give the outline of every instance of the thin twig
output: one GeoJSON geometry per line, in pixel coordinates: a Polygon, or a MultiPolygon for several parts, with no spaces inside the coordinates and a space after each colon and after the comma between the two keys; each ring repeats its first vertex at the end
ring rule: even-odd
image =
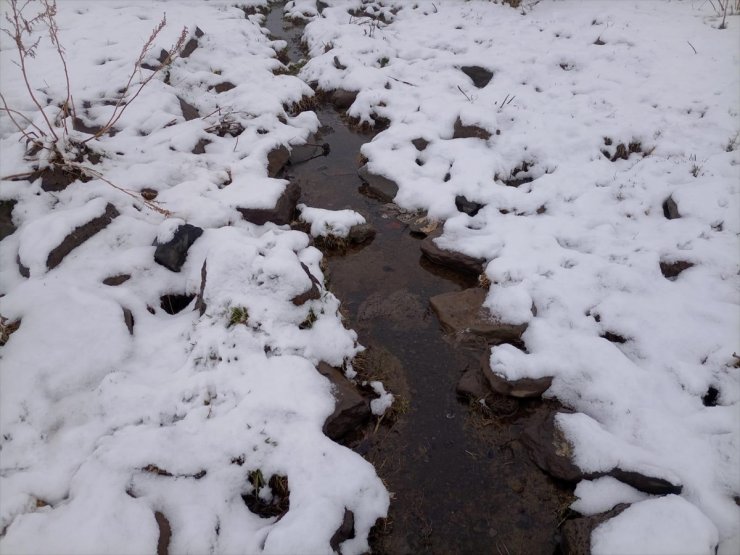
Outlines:
{"type": "Polygon", "coordinates": [[[457,87],[460,92],[465,96],[468,101],[472,103],[472,99],[464,92],[462,88],[458,85],[457,87]]]}
{"type": "Polygon", "coordinates": [[[697,50],[695,48],[690,41],[687,40],[687,42],[694,52],[696,54],[698,54],[697,50]]]}

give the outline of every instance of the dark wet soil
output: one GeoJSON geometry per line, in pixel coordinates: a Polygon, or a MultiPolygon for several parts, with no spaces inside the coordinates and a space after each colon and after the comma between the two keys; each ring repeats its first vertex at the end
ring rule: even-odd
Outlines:
{"type": "MultiPolygon", "coordinates": [[[[356,363],[361,377],[381,380],[397,397],[391,413],[357,435],[347,444],[372,462],[393,497],[388,519],[378,524],[370,541],[374,553],[437,553],[552,554],[556,548],[556,531],[572,498],[570,492],[544,475],[530,460],[518,438],[534,413],[553,410],[541,401],[517,402],[509,400],[508,417],[494,417],[456,397],[456,383],[466,368],[477,363],[487,345],[474,343],[456,344],[442,329],[429,307],[430,296],[474,286],[477,280],[438,267],[421,258],[420,243],[397,218],[394,208],[362,195],[357,174],[361,145],[373,137],[352,130],[343,116],[327,105],[315,109],[322,127],[314,143],[330,143],[330,154],[287,167],[286,177],[302,186],[301,201],[309,206],[332,209],[350,208],[363,214],[378,232],[373,241],[340,255],[327,253],[329,288],[342,302],[347,326],[358,331],[360,343],[370,348],[356,363]]],[[[274,8],[266,22],[274,35],[280,26],[280,6],[274,8]]],[[[299,27],[291,31],[300,37],[299,27]]]]}

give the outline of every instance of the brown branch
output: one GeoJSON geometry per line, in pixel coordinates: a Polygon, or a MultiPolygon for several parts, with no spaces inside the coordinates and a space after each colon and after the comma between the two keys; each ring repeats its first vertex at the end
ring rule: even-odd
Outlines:
{"type": "Polygon", "coordinates": [[[39,146],[43,146],[42,141],[33,138],[16,120],[13,116],[13,114],[19,115],[27,121],[36,129],[41,133],[41,137],[45,135],[43,131],[30,120],[27,116],[16,110],[9,108],[4,96],[0,92],[0,98],[3,103],[3,109],[8,115],[15,126],[27,140],[33,142],[39,146]]]}

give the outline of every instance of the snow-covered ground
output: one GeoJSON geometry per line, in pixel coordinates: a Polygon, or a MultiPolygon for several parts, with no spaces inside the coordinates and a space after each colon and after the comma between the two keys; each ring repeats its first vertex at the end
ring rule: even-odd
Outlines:
{"type": "MultiPolygon", "coordinates": [[[[321,360],[340,368],[361,349],[338,315],[339,302],[328,290],[298,306],[296,298],[321,278],[320,255],[306,235],[283,226],[248,224],[237,210],[272,206],[287,184],[267,174],[267,154],[277,146],[303,143],[320,123],[311,111],[292,116],[290,106],[313,93],[310,85],[360,92],[347,112],[362,121],[389,120],[391,126],[362,148],[370,170],[398,183],[397,203],[446,222],[438,245],[483,258],[491,285],[486,304],[496,317],[511,324],[527,323],[524,351],[505,344],[491,349],[492,370],[508,378],[554,376],[548,394],[575,411],[557,420],[573,446],[574,461],[587,473],[618,466],[683,484],[682,494],[655,498],[607,477],[578,484],[576,511],[593,515],[626,501],[632,506],[594,531],[594,552],[705,552],[736,553],[740,548],[740,385],[739,200],[740,174],[740,16],[729,16],[726,30],[705,2],[524,0],[524,10],[485,1],[419,1],[299,0],[286,4],[286,15],[308,19],[305,36],[311,59],[297,76],[273,74],[282,42],[268,39],[261,18],[224,3],[60,1],[58,20],[76,107],[88,126],[104,124],[150,30],[167,11],[167,23],[147,61],[174,42],[183,26],[203,31],[195,51],[149,82],[116,125],[118,132],[87,144],[103,157],[93,168],[109,182],[135,193],[153,188],[162,214],[98,178],[55,192],[42,191],[40,182],[2,180],[0,200],[12,200],[15,232],[0,241],[0,315],[20,325],[0,351],[0,552],[153,552],[158,541],[155,511],[166,515],[173,530],[170,552],[326,553],[347,509],[354,513],[355,535],[340,546],[343,553],[363,553],[371,525],[388,510],[389,495],[369,462],[322,435],[322,424],[333,409],[330,383],[314,369],[321,360]],[[283,518],[261,518],[248,510],[241,496],[255,493],[248,477],[255,471],[289,477],[290,509],[283,518]],[[204,229],[178,273],[154,263],[154,240],[167,241],[183,221],[204,229]],[[110,204],[119,216],[50,269],[49,256],[74,228],[106,213],[110,204]],[[202,302],[174,315],[159,307],[163,294],[200,294],[202,302]],[[476,65],[493,73],[489,83],[475,82],[460,69],[476,65]],[[473,217],[456,210],[457,195],[485,206],[473,217]],[[198,117],[186,120],[179,99],[198,109],[198,117]],[[468,128],[470,137],[453,138],[456,120],[468,128]],[[238,124],[245,129],[237,138],[217,130],[238,124]],[[102,280],[126,274],[131,278],[113,287],[102,280]]],[[[44,40],[31,64],[31,79],[52,118],[67,94],[56,50],[44,40]]],[[[14,63],[14,44],[4,35],[0,50],[3,94],[9,105],[44,126],[14,63]]],[[[30,171],[20,134],[5,113],[0,120],[3,177],[30,171]]],[[[303,219],[321,231],[361,223],[359,213],[331,214],[304,207],[303,219]]]]}

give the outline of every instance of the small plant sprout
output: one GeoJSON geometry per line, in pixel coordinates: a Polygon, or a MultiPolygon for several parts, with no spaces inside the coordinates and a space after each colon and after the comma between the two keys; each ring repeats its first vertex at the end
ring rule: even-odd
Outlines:
{"type": "Polygon", "coordinates": [[[247,325],[249,317],[248,311],[246,307],[232,307],[230,311],[230,315],[228,324],[227,328],[240,324],[247,325]]]}

